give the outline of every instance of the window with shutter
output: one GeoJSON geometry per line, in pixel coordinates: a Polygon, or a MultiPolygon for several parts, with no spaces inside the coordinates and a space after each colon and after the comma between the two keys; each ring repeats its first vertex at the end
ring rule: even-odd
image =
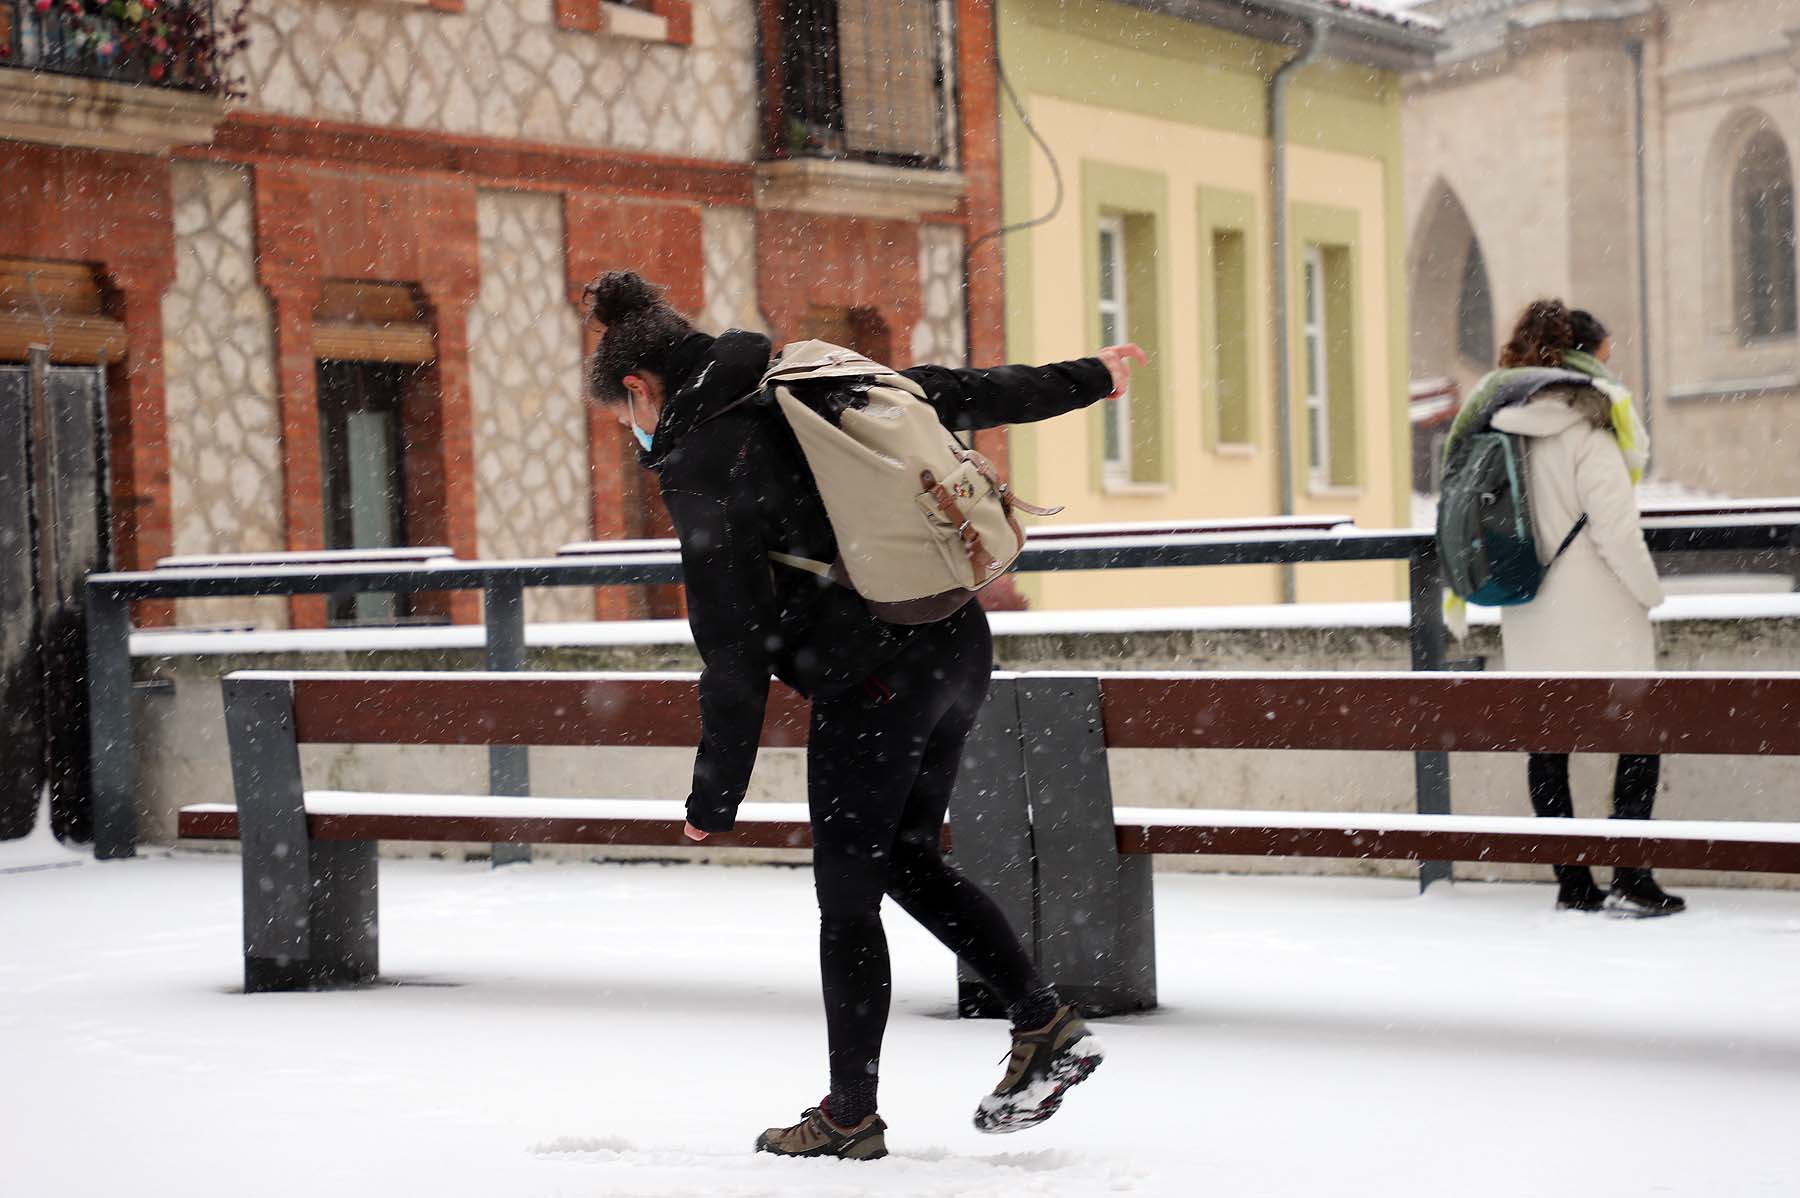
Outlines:
{"type": "Polygon", "coordinates": [[[1771,129],[1760,130],[1749,138],[1740,154],[1734,172],[1732,192],[1736,323],[1739,336],[1746,341],[1791,336],[1796,332],[1796,244],[1793,182],[1790,159],[1781,137],[1771,129]]]}

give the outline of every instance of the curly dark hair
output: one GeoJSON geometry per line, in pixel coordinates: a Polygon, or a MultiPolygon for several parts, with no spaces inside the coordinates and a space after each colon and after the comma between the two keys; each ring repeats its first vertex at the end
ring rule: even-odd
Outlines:
{"type": "Polygon", "coordinates": [[[1564,354],[1577,346],[1570,311],[1560,299],[1540,299],[1527,306],[1517,320],[1510,338],[1501,351],[1498,365],[1503,368],[1530,367],[1562,368],[1564,354]]]}
{"type": "MultiPolygon", "coordinates": [[[[1598,328],[1602,342],[1606,331],[1590,313],[1570,311],[1559,299],[1540,299],[1527,306],[1516,322],[1511,337],[1501,352],[1499,364],[1502,368],[1525,367],[1564,368],[1564,354],[1577,348],[1592,352],[1581,340],[1598,328]],[[1585,316],[1585,324],[1576,318],[1585,316]]],[[[1611,400],[1592,385],[1541,391],[1538,398],[1562,398],[1597,428],[1612,429],[1611,400]]],[[[1598,348],[1599,341],[1594,341],[1592,348],[1598,348]]]]}
{"type": "Polygon", "coordinates": [[[599,403],[616,406],[627,402],[628,396],[621,380],[628,374],[652,373],[666,382],[670,358],[678,345],[695,330],[689,321],[664,301],[660,290],[635,272],[622,270],[604,273],[583,289],[591,317],[603,325],[605,330],[587,368],[590,393],[599,403]]]}
{"type": "Polygon", "coordinates": [[[1602,322],[1589,311],[1578,309],[1570,312],[1570,318],[1574,349],[1584,353],[1595,354],[1610,336],[1609,332],[1602,322]]]}

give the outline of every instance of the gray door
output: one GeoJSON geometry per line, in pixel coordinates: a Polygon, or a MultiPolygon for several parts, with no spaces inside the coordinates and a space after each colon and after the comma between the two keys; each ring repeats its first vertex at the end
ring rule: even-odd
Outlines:
{"type": "Polygon", "coordinates": [[[31,373],[27,367],[0,365],[0,839],[17,838],[32,830],[43,785],[50,786],[52,829],[65,841],[91,840],[85,674],[86,630],[82,588],[86,575],[108,563],[103,436],[104,377],[99,369],[53,368],[45,372],[41,414],[34,420],[31,373]]]}
{"type": "MultiPolygon", "coordinates": [[[[320,411],[326,549],[384,549],[406,545],[402,417],[406,394],[418,372],[415,366],[344,360],[320,360],[316,372],[320,411]]],[[[335,595],[328,598],[328,618],[335,623],[391,623],[405,613],[404,599],[394,594],[335,595]]]]}

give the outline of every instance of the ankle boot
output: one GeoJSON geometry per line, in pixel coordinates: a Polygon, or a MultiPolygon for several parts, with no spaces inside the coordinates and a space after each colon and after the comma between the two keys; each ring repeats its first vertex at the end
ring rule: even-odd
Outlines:
{"type": "Polygon", "coordinates": [[[1622,914],[1638,917],[1651,917],[1671,915],[1685,911],[1685,899],[1667,893],[1656,883],[1649,868],[1615,868],[1611,889],[1611,898],[1614,909],[1622,914]]]}
{"type": "Polygon", "coordinates": [[[1606,903],[1607,892],[1598,887],[1594,880],[1590,869],[1586,866],[1555,866],[1554,870],[1559,886],[1556,906],[1557,910],[1572,910],[1584,912],[1596,912],[1602,910],[1606,903]]]}

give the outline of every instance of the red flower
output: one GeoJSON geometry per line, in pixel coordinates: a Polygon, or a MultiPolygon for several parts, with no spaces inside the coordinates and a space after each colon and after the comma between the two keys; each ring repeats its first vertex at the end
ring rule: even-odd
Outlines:
{"type": "Polygon", "coordinates": [[[34,6],[37,12],[42,13],[48,12],[52,5],[52,0],[34,0],[34,6]]]}
{"type": "Polygon", "coordinates": [[[148,70],[148,76],[153,81],[157,81],[163,78],[165,71],[165,67],[163,63],[158,62],[151,64],[148,70]]]}

